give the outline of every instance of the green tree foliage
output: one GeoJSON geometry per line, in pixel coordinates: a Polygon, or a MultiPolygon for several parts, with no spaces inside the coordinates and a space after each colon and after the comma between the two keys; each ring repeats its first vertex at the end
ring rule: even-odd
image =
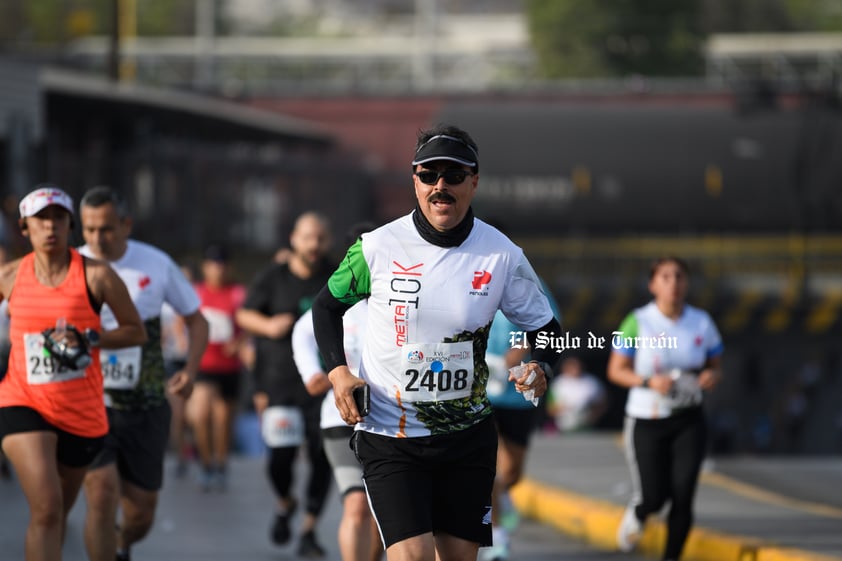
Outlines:
{"type": "Polygon", "coordinates": [[[533,47],[538,57],[542,73],[548,78],[563,77],[586,77],[605,76],[611,73],[607,63],[600,56],[600,42],[607,33],[609,23],[601,10],[595,8],[596,3],[561,0],[530,0],[528,4],[527,21],[533,47]]]}
{"type": "Polygon", "coordinates": [[[727,0],[706,0],[704,11],[704,25],[707,32],[712,33],[756,32],[788,32],[796,30],[796,25],[786,5],[784,0],[742,0],[738,2],[727,0]]]}
{"type": "MultiPolygon", "coordinates": [[[[112,27],[114,5],[120,0],[3,0],[4,18],[0,18],[0,43],[7,44],[24,43],[44,45],[58,45],[80,36],[108,34],[112,27]]],[[[189,35],[194,32],[195,0],[135,0],[136,31],[139,36],[189,35]]],[[[130,3],[121,3],[124,8],[130,3]]],[[[222,0],[216,0],[220,6],[222,0]]]]}
{"type": "Polygon", "coordinates": [[[783,0],[796,29],[803,30],[810,30],[826,32],[837,32],[842,31],[842,3],[838,0],[783,0]]]}
{"type": "Polygon", "coordinates": [[[190,35],[194,33],[195,0],[136,0],[137,6],[137,31],[139,36],[190,35]]]}
{"type": "Polygon", "coordinates": [[[703,46],[711,33],[744,32],[842,31],[842,3],[838,0],[526,0],[527,20],[533,46],[538,56],[541,72],[547,78],[592,77],[621,77],[635,74],[661,76],[691,76],[703,73],[703,46]]]}
{"type": "Polygon", "coordinates": [[[699,25],[701,0],[529,0],[527,14],[531,37],[544,74],[547,78],[622,76],[633,74],[686,75],[699,72],[701,68],[700,47],[705,37],[699,25]]]}

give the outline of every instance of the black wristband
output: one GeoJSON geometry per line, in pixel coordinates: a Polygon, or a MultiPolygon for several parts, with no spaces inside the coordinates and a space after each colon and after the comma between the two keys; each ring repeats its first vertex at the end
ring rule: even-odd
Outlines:
{"type": "Polygon", "coordinates": [[[647,390],[650,386],[650,380],[648,377],[644,377],[642,381],[640,386],[643,388],[647,388],[647,390]]]}
{"type": "Polygon", "coordinates": [[[84,335],[88,343],[91,348],[95,348],[99,347],[100,341],[100,337],[99,333],[95,330],[90,328],[84,330],[84,335]]]}

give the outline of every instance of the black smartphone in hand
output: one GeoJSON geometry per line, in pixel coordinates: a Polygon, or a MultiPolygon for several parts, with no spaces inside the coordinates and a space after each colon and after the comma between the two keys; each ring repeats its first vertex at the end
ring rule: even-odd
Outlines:
{"type": "Polygon", "coordinates": [[[367,416],[370,411],[370,388],[368,384],[363,384],[365,385],[355,387],[353,391],[353,397],[360,416],[367,416]]]}

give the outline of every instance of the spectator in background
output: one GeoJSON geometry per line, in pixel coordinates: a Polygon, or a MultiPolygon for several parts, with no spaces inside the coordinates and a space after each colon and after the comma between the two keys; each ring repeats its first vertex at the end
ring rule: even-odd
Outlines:
{"type": "Polygon", "coordinates": [[[607,396],[603,383],[593,375],[584,371],[582,361],[577,357],[571,356],[562,360],[559,370],[559,375],[554,378],[550,389],[551,393],[548,405],[548,410],[555,420],[557,428],[563,432],[569,432],[589,428],[594,425],[607,408],[607,396]]]}
{"type": "Polygon", "coordinates": [[[201,268],[203,281],[194,286],[201,302],[200,308],[209,326],[209,338],[207,347],[202,357],[194,391],[187,404],[189,418],[202,468],[199,480],[202,490],[207,491],[214,487],[224,491],[227,484],[227,466],[234,420],[241,384],[242,365],[240,354],[245,335],[236,324],[235,317],[245,298],[245,288],[229,278],[229,256],[226,248],[220,244],[211,244],[205,250],[201,268]]]}

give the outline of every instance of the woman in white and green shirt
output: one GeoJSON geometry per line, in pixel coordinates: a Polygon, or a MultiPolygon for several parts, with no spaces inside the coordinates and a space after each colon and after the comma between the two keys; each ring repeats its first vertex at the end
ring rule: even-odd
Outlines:
{"type": "Polygon", "coordinates": [[[693,521],[693,502],[701,464],[705,454],[707,435],[702,405],[703,393],[715,386],[721,376],[720,365],[723,348],[721,336],[707,312],[687,304],[688,268],[683,260],[673,257],[656,260],[650,271],[649,289],[654,298],[649,304],[630,312],[612,338],[612,351],[608,366],[608,377],[614,383],[629,388],[624,435],[627,459],[631,470],[634,492],[618,531],[618,547],[624,551],[632,551],[640,536],[647,516],[657,512],[669,501],[671,505],[667,520],[667,540],[662,559],[675,561],[679,559],[693,521]]]}

